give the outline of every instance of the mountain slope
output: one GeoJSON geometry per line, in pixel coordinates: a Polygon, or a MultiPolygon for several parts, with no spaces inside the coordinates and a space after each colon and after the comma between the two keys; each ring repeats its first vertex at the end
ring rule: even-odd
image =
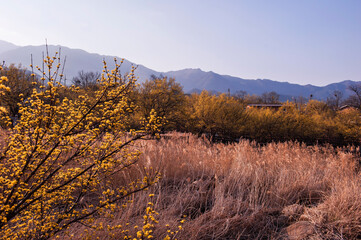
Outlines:
{"type": "MultiPolygon", "coordinates": [[[[305,85],[293,84],[286,82],[281,82],[265,79],[258,79],[254,80],[248,79],[244,79],[227,75],[222,75],[212,72],[206,72],[199,69],[185,69],[177,71],[162,72],[158,72],[138,64],[136,72],[140,83],[150,78],[151,75],[159,76],[161,75],[175,78],[175,80],[183,86],[185,92],[190,92],[193,90],[206,90],[218,92],[228,92],[245,91],[249,94],[261,95],[262,93],[274,91],[281,95],[283,99],[291,99],[292,96],[296,97],[301,96],[308,98],[312,94],[315,99],[325,99],[333,93],[333,91],[338,90],[342,92],[345,98],[351,94],[347,87],[355,82],[349,80],[321,87],[310,85],[305,85]]],[[[109,70],[114,68],[114,57],[120,62],[120,58],[118,57],[101,55],[93,53],[89,53],[80,49],[73,49],[65,47],[48,45],[49,55],[51,55],[60,50],[63,61],[66,57],[65,69],[64,74],[67,79],[67,83],[71,83],[71,79],[78,74],[79,71],[96,71],[101,72],[103,68],[103,59],[107,62],[109,70]]],[[[8,65],[12,63],[21,64],[25,67],[31,65],[31,54],[35,65],[42,66],[43,52],[47,50],[45,46],[31,46],[19,47],[7,42],[0,41],[0,62],[5,61],[8,65]]],[[[121,68],[123,74],[129,72],[134,63],[125,60],[121,68]]]]}
{"type": "Polygon", "coordinates": [[[11,43],[4,41],[0,40],[0,54],[1,54],[8,51],[13,50],[17,48],[19,48],[19,47],[11,43]]]}
{"type": "MultiPolygon", "coordinates": [[[[113,56],[108,56],[90,53],[80,49],[71,49],[66,47],[49,45],[48,47],[49,55],[53,56],[56,52],[60,52],[62,60],[66,60],[65,65],[64,74],[69,82],[74,77],[82,70],[85,71],[94,71],[101,72],[103,69],[103,60],[105,60],[109,69],[115,68],[114,59],[115,57],[120,64],[121,58],[113,56]]],[[[34,66],[42,66],[43,52],[46,51],[46,46],[25,46],[1,53],[0,54],[0,60],[5,61],[8,65],[12,63],[18,64],[19,63],[26,67],[31,64],[31,55],[32,57],[34,66]]],[[[123,74],[129,72],[132,66],[137,66],[137,75],[141,80],[148,78],[151,74],[159,75],[159,73],[140,65],[136,65],[124,59],[121,69],[123,74]]]]}
{"type": "Polygon", "coordinates": [[[336,90],[343,92],[345,98],[352,93],[347,89],[349,85],[356,83],[349,80],[338,83],[335,83],[322,87],[310,85],[302,85],[285,82],[281,82],[265,79],[257,79],[255,80],[245,79],[224,75],[217,74],[213,72],[205,72],[199,69],[183,69],[185,70],[174,71],[163,73],[167,76],[174,77],[177,81],[183,85],[185,92],[188,92],[194,90],[204,90],[223,92],[228,92],[228,88],[232,94],[237,91],[245,91],[250,94],[260,95],[265,92],[269,92],[274,91],[281,95],[285,96],[285,98],[290,98],[293,96],[302,96],[307,98],[312,94],[315,99],[325,99],[336,90]]]}

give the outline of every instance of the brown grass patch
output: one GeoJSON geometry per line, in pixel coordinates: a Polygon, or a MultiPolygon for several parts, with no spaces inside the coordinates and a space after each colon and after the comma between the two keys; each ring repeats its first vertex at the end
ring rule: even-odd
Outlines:
{"type": "MultiPolygon", "coordinates": [[[[245,140],[235,144],[214,144],[189,134],[174,133],[171,138],[167,139],[138,142],[134,147],[143,152],[138,166],[134,168],[131,173],[140,176],[142,167],[150,167],[163,173],[160,182],[149,191],[156,193],[153,201],[159,214],[158,218],[159,222],[154,233],[155,239],[162,239],[166,234],[166,224],[176,228],[183,214],[188,216],[178,239],[287,239],[287,227],[298,222],[308,221],[314,228],[306,238],[339,239],[355,239],[361,236],[361,181],[356,157],[349,153],[329,147],[313,146],[309,147],[299,143],[272,143],[264,146],[260,146],[245,140]]],[[[133,204],[125,210],[117,212],[114,219],[98,219],[103,222],[121,224],[130,223],[129,230],[136,224],[141,225],[145,206],[149,200],[148,191],[135,195],[133,204]]],[[[85,230],[85,226],[78,226],[69,230],[77,235],[85,230]]],[[[92,236],[108,239],[106,231],[101,231],[92,236]]],[[[129,175],[118,176],[121,183],[129,175]]],[[[120,238],[122,233],[114,231],[116,238],[120,238]]]]}

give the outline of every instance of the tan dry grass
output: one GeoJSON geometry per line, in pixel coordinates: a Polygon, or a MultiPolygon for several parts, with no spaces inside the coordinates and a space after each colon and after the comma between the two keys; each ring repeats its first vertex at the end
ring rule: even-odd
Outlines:
{"type": "MultiPolygon", "coordinates": [[[[178,239],[282,239],[295,236],[287,236],[287,227],[299,221],[308,221],[315,230],[306,238],[339,239],[355,239],[361,235],[361,187],[357,160],[352,154],[336,150],[331,147],[307,146],[297,143],[272,143],[262,147],[245,140],[235,144],[213,144],[189,134],[174,133],[169,139],[138,142],[136,147],[143,152],[137,168],[142,169],[143,165],[161,171],[163,176],[157,186],[150,190],[155,192],[155,208],[159,213],[159,223],[155,231],[155,239],[162,239],[166,233],[166,224],[176,227],[182,215],[186,214],[188,218],[178,239]]],[[[117,213],[114,220],[99,220],[125,224],[129,222],[131,227],[142,222],[142,213],[149,199],[148,193],[140,193],[134,199],[133,206],[125,211],[117,213]]],[[[98,232],[95,236],[106,239],[106,232],[98,232]]],[[[84,231],[85,227],[79,227],[70,231],[79,233],[84,231]]],[[[114,232],[120,237],[120,232],[114,232]]]]}

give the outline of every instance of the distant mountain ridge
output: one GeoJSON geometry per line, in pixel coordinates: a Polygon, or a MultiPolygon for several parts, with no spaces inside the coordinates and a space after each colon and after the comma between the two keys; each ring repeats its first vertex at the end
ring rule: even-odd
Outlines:
{"type": "Polygon", "coordinates": [[[229,89],[231,93],[233,93],[240,90],[252,94],[260,95],[265,92],[269,92],[274,91],[283,96],[283,99],[291,99],[294,97],[302,96],[308,98],[312,95],[316,99],[325,99],[331,95],[336,89],[342,92],[345,98],[349,96],[352,92],[348,90],[348,86],[357,83],[351,80],[347,80],[337,83],[335,83],[322,87],[311,85],[302,85],[285,82],[280,82],[267,79],[244,79],[227,75],[222,75],[212,72],[205,72],[199,69],[183,69],[185,70],[174,71],[163,73],[167,76],[173,77],[184,86],[185,91],[190,91],[204,90],[223,92],[228,92],[229,89]]]}
{"type": "MultiPolygon", "coordinates": [[[[89,53],[80,49],[73,49],[61,46],[48,45],[49,54],[51,55],[60,50],[61,58],[62,60],[66,60],[64,74],[70,83],[73,77],[77,76],[78,72],[82,70],[86,72],[89,71],[96,71],[101,72],[103,69],[103,60],[105,60],[109,69],[115,68],[114,59],[115,57],[120,64],[121,58],[114,56],[106,56],[93,53],[89,53]]],[[[7,51],[3,51],[0,47],[0,61],[4,61],[8,64],[14,63],[15,64],[20,64],[26,67],[31,64],[31,55],[32,57],[34,66],[42,66],[43,53],[46,49],[45,45],[41,46],[28,46],[20,47],[7,51]]],[[[141,65],[137,65],[137,76],[141,79],[149,78],[152,74],[159,75],[158,73],[141,65]]],[[[121,70],[123,71],[122,73],[130,72],[131,68],[134,64],[124,59],[121,70]]]]}
{"type": "Polygon", "coordinates": [[[15,49],[20,47],[18,46],[17,46],[11,43],[4,41],[0,40],[0,54],[4,52],[9,51],[15,49]]]}
{"type": "MultiPolygon", "coordinates": [[[[311,85],[302,85],[285,82],[280,82],[267,79],[244,79],[227,75],[222,75],[212,72],[206,72],[199,69],[185,69],[176,71],[160,72],[150,69],[142,65],[137,65],[125,59],[121,69],[123,73],[129,72],[132,66],[137,66],[136,74],[139,78],[139,83],[149,79],[152,75],[174,77],[176,81],[182,85],[185,92],[197,91],[205,90],[219,92],[228,92],[245,91],[249,94],[261,95],[262,93],[274,91],[281,95],[283,99],[290,99],[294,97],[302,96],[307,98],[311,95],[316,99],[325,99],[333,93],[333,91],[338,90],[342,92],[345,98],[352,93],[348,90],[348,86],[356,82],[347,80],[322,87],[311,85]]],[[[80,49],[72,49],[67,47],[48,45],[49,53],[54,54],[60,47],[62,59],[66,56],[65,71],[65,75],[68,80],[67,83],[71,83],[71,79],[78,74],[79,71],[96,71],[101,72],[103,68],[102,61],[106,61],[109,69],[114,68],[114,57],[120,62],[121,58],[116,56],[108,56],[90,53],[80,49]]],[[[8,64],[15,63],[26,67],[31,64],[31,54],[34,62],[33,64],[41,66],[42,60],[42,53],[46,50],[45,46],[26,46],[22,47],[0,40],[0,62],[4,61],[8,64]]]]}

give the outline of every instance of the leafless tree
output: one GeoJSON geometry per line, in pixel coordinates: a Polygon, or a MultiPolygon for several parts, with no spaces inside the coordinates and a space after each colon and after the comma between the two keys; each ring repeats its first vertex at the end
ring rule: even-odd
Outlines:
{"type": "Polygon", "coordinates": [[[77,76],[72,79],[72,84],[73,84],[78,87],[94,90],[96,90],[97,86],[97,79],[100,79],[101,75],[99,72],[85,72],[82,70],[83,71],[79,71],[77,76]]]}
{"type": "Polygon", "coordinates": [[[341,91],[337,90],[336,90],[332,92],[328,98],[327,96],[327,104],[331,109],[336,110],[340,107],[342,102],[343,94],[341,91]]]}
{"type": "Polygon", "coordinates": [[[361,109],[361,83],[357,83],[349,86],[348,89],[352,91],[353,93],[346,101],[346,103],[350,105],[358,108],[361,109]]]}
{"type": "Polygon", "coordinates": [[[265,103],[279,103],[279,99],[280,95],[273,91],[271,92],[266,92],[261,95],[262,102],[265,103]]]}

